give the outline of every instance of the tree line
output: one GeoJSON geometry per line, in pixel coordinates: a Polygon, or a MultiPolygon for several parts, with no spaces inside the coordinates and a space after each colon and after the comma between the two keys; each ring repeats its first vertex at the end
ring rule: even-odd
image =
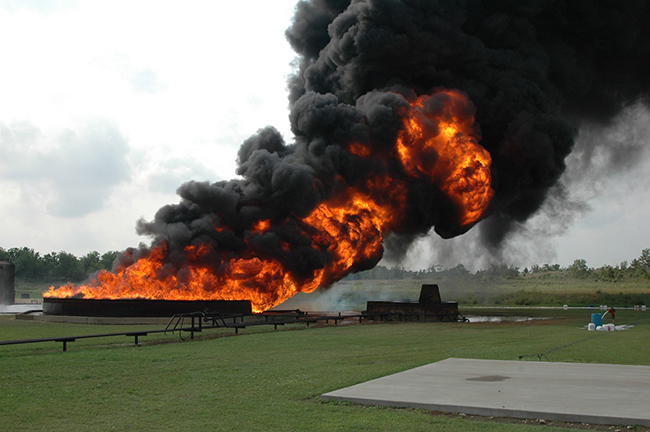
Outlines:
{"type": "Polygon", "coordinates": [[[421,279],[429,279],[433,278],[446,279],[472,279],[480,281],[487,281],[499,279],[513,279],[524,277],[547,276],[553,274],[575,279],[590,279],[611,282],[615,282],[627,279],[650,279],[650,249],[643,249],[640,256],[629,262],[624,261],[617,265],[605,265],[599,268],[589,268],[584,259],[577,259],[569,266],[563,267],[558,264],[551,264],[535,265],[521,269],[515,266],[502,264],[473,272],[465,268],[464,264],[458,264],[456,267],[445,269],[438,265],[423,270],[413,271],[398,267],[388,268],[380,265],[368,271],[349,275],[346,279],[351,280],[421,279]]]}
{"type": "MultiPolygon", "coordinates": [[[[433,278],[450,279],[469,279],[480,280],[513,279],[530,276],[556,274],[576,279],[590,279],[614,282],[632,278],[650,279],[650,249],[644,249],[639,257],[629,262],[625,261],[615,266],[605,265],[599,268],[589,268],[584,259],[576,259],[570,266],[562,267],[558,264],[535,265],[523,269],[503,264],[472,272],[461,263],[452,268],[445,269],[438,265],[423,270],[413,271],[398,267],[389,268],[380,265],[370,270],[346,276],[348,280],[429,279],[433,278]]],[[[113,263],[118,255],[118,251],[110,251],[100,255],[96,250],[80,257],[64,251],[50,253],[43,255],[27,247],[4,249],[0,246],[0,261],[11,261],[16,267],[16,277],[27,280],[52,282],[56,281],[77,282],[84,280],[90,275],[100,270],[111,270],[113,263]]]]}
{"type": "Polygon", "coordinates": [[[101,255],[97,251],[93,251],[79,258],[72,254],[64,251],[58,252],[53,252],[43,255],[28,247],[4,249],[0,247],[0,261],[9,261],[15,265],[16,278],[33,281],[53,281],[78,282],[84,280],[90,275],[102,269],[111,270],[113,263],[117,256],[118,252],[114,251],[107,252],[101,255]]]}

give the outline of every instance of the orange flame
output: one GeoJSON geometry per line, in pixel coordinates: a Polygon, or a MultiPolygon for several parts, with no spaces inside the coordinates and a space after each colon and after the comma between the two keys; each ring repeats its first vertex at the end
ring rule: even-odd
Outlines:
{"type": "Polygon", "coordinates": [[[474,224],[484,215],[495,192],[491,187],[491,156],[478,142],[473,116],[467,116],[468,106],[468,99],[458,91],[450,90],[442,90],[433,97],[447,101],[447,109],[442,113],[433,114],[425,110],[424,106],[432,96],[420,96],[413,105],[410,114],[405,120],[405,126],[397,139],[397,152],[406,172],[414,177],[428,177],[459,206],[459,221],[461,227],[474,224]]]}
{"type": "MultiPolygon", "coordinates": [[[[82,296],[86,298],[111,299],[126,298],[180,300],[250,300],[254,312],[261,312],[281,303],[299,292],[311,292],[320,286],[327,286],[353,271],[374,265],[383,255],[383,236],[401,224],[408,196],[407,177],[383,174],[372,176],[359,184],[348,186],[342,178],[336,179],[340,186],[337,195],[322,202],[306,217],[292,219],[298,228],[311,239],[311,247],[327,259],[322,268],[318,268],[310,275],[296,275],[284,267],[279,259],[252,252],[253,247],[237,256],[214,250],[209,244],[194,244],[184,247],[185,262],[178,268],[171,264],[166,242],[162,242],[152,248],[148,255],[114,272],[101,271],[91,283],[78,286],[68,284],[57,289],[50,287],[43,297],[60,297],[82,296]]],[[[446,105],[436,116],[425,110],[429,97],[423,96],[413,102],[411,108],[401,113],[405,123],[396,143],[396,152],[407,176],[425,179],[440,188],[459,208],[459,222],[462,227],[478,222],[486,210],[493,194],[490,184],[490,155],[478,143],[473,117],[465,115],[469,101],[459,92],[445,91],[436,94],[446,105]]],[[[260,220],[253,224],[243,237],[246,243],[288,221],[260,220]]],[[[355,142],[348,144],[347,151],[358,157],[374,157],[371,146],[355,142]]],[[[281,241],[280,248],[285,254],[290,252],[289,244],[281,241]]],[[[388,165],[381,155],[375,155],[379,162],[388,165]]],[[[223,231],[229,228],[217,225],[216,230],[223,231]]]]}

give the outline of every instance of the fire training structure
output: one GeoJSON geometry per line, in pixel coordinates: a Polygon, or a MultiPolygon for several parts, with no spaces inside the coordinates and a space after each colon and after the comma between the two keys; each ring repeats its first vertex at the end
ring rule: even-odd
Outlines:
{"type": "Polygon", "coordinates": [[[23,340],[0,341],[0,345],[4,345],[43,342],[62,342],[66,352],[68,343],[80,339],[125,335],[134,337],[134,343],[138,346],[138,338],[153,333],[178,332],[183,340],[182,333],[190,333],[190,337],[194,340],[194,334],[210,328],[233,328],[236,334],[241,329],[251,326],[273,325],[276,331],[279,325],[291,324],[328,323],[332,320],[335,325],[344,320],[356,320],[360,323],[366,320],[395,321],[454,321],[465,320],[459,312],[457,302],[441,302],[438,284],[422,285],[419,302],[395,302],[367,301],[367,311],[352,314],[332,313],[318,313],[312,314],[298,310],[290,311],[268,311],[257,314],[252,313],[251,302],[246,300],[209,300],[199,301],[128,299],[93,299],[44,297],[43,312],[50,315],[84,316],[93,317],[171,317],[166,329],[157,330],[137,331],[23,340]]]}
{"type": "Polygon", "coordinates": [[[421,290],[418,302],[368,301],[365,315],[370,319],[386,321],[402,320],[405,321],[447,321],[454,322],[459,320],[460,315],[458,307],[458,302],[442,302],[440,296],[438,284],[423,284],[421,290]]]}
{"type": "Polygon", "coordinates": [[[251,315],[251,302],[246,300],[217,300],[195,301],[173,300],[127,299],[118,299],[112,300],[104,299],[60,298],[47,297],[43,298],[43,313],[50,315],[82,316],[103,317],[170,317],[174,315],[208,310],[213,313],[228,314],[251,315]]]}
{"type": "MultiPolygon", "coordinates": [[[[174,300],[126,299],[97,299],[44,297],[43,302],[43,312],[48,315],[85,316],[94,317],[169,317],[181,314],[188,314],[208,311],[210,314],[248,316],[253,315],[250,300],[212,300],[196,301],[174,300]]],[[[438,284],[423,284],[418,302],[372,301],[367,301],[367,310],[356,316],[362,319],[388,321],[458,321],[462,316],[459,311],[457,302],[441,301],[438,284]]]]}
{"type": "MultiPolygon", "coordinates": [[[[293,156],[289,147],[273,152],[270,176],[274,179],[270,185],[251,173],[240,181],[209,183],[188,182],[180,204],[165,206],[152,222],[143,222],[140,228],[156,239],[150,248],[130,248],[120,254],[112,272],[102,270],[88,283],[49,288],[44,298],[186,300],[250,300],[253,313],[260,313],[279,305],[299,292],[310,293],[320,287],[328,287],[349,274],[375,267],[384,253],[383,239],[390,233],[412,234],[429,232],[434,222],[436,231],[446,239],[464,233],[485,216],[495,192],[491,185],[491,154],[479,144],[480,136],[471,101],[460,91],[439,89],[430,94],[407,98],[389,91],[384,97],[401,101],[394,108],[395,130],[388,142],[354,133],[339,144],[351,165],[342,172],[320,166],[339,165],[327,159],[306,166],[293,174],[284,173],[301,157],[293,156]],[[309,202],[293,202],[294,196],[303,197],[303,187],[309,202]],[[170,233],[183,232],[182,239],[170,233]]],[[[252,171],[253,161],[269,160],[267,149],[258,149],[241,164],[252,171]]],[[[359,114],[360,127],[370,121],[361,110],[359,114]]],[[[308,154],[319,144],[295,151],[308,154]]]]}

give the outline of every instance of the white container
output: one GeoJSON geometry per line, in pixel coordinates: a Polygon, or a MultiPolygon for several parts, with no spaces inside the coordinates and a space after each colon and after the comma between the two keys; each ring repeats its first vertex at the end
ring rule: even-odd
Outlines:
{"type": "Polygon", "coordinates": [[[642,305],[641,310],[645,312],[646,310],[646,305],[642,305]]]}
{"type": "Polygon", "coordinates": [[[596,330],[596,326],[595,323],[589,323],[588,326],[588,331],[594,331],[596,330]]]}
{"type": "Polygon", "coordinates": [[[568,305],[564,305],[563,308],[564,310],[568,310],[568,305]]]}

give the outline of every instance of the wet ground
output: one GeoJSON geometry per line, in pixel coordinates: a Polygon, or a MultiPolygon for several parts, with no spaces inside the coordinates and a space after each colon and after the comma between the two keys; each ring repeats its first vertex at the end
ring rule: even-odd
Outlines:
{"type": "Polygon", "coordinates": [[[42,304],[38,303],[32,304],[28,303],[26,304],[0,305],[0,315],[12,315],[26,312],[34,310],[42,310],[42,304]]]}

